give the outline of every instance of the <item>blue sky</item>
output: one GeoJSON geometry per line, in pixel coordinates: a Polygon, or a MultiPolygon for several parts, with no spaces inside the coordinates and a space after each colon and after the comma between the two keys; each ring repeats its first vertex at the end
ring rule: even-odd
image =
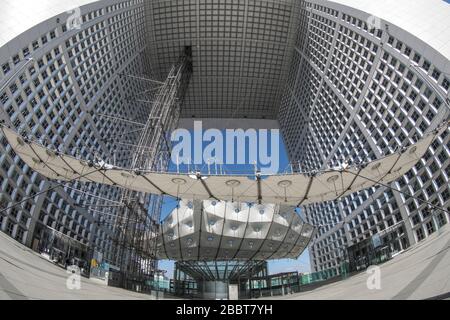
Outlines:
{"type": "MultiPolygon", "coordinates": [[[[269,261],[269,271],[271,274],[291,271],[310,272],[310,263],[308,250],[307,250],[296,260],[283,260],[269,261]]],[[[283,172],[289,170],[289,162],[284,143],[281,137],[279,139],[279,172],[283,172]]],[[[165,197],[161,217],[162,221],[176,206],[176,201],[170,197],[165,197]]],[[[247,172],[253,171],[254,165],[247,162],[247,164],[241,165],[226,165],[226,171],[230,172],[242,171],[247,172]]],[[[173,269],[174,263],[171,261],[159,261],[159,268],[163,270],[167,270],[167,276],[172,279],[173,275],[173,269]]],[[[207,173],[209,167],[204,163],[201,165],[196,166],[196,170],[198,170],[207,173]]],[[[170,162],[169,171],[176,171],[177,168],[176,163],[170,162]]],[[[187,172],[187,165],[180,165],[180,171],[187,172]]],[[[204,142],[202,147],[205,148],[209,143],[204,142]]],[[[224,141],[224,145],[228,142],[224,141]]],[[[247,144],[247,151],[248,149],[248,142],[247,144]]],[[[269,151],[270,149],[270,143],[269,145],[269,151]]]]}

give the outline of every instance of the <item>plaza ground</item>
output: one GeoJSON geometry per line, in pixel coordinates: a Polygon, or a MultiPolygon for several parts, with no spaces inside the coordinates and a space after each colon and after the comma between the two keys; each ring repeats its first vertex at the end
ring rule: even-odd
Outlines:
{"type": "Polygon", "coordinates": [[[412,299],[450,299],[450,226],[447,225],[436,232],[424,241],[414,246],[385,263],[380,265],[381,285],[381,290],[368,290],[367,281],[370,276],[365,271],[344,280],[320,287],[314,290],[280,297],[274,297],[270,299],[303,300],[321,300],[326,299],[351,300],[356,299],[360,300],[395,299],[399,300],[412,299]]]}
{"type": "MultiPolygon", "coordinates": [[[[284,299],[289,300],[302,299],[306,300],[337,299],[424,299],[432,298],[450,299],[450,225],[442,228],[427,239],[380,266],[381,274],[381,290],[369,290],[366,283],[369,275],[363,272],[341,281],[320,287],[314,290],[297,294],[274,297],[271,299],[284,299]]],[[[107,286],[94,280],[81,277],[81,290],[71,290],[67,288],[66,281],[69,275],[65,270],[47,261],[38,254],[4,234],[0,232],[0,299],[52,299],[75,300],[80,299],[95,300],[99,299],[114,300],[155,300],[154,296],[137,293],[107,286]]]]}
{"type": "Polygon", "coordinates": [[[100,299],[105,300],[153,300],[156,298],[150,295],[137,293],[117,288],[110,287],[95,280],[81,277],[81,290],[71,290],[67,288],[66,281],[70,275],[63,269],[47,261],[38,254],[17,242],[0,231],[0,300],[4,299],[9,300],[25,299],[50,300],[56,299],[61,300],[96,300],[100,299]]]}

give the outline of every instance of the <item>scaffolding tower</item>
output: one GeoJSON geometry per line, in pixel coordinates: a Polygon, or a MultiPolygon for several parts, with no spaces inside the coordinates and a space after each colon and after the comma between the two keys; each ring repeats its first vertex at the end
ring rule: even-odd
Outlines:
{"type": "MultiPolygon", "coordinates": [[[[175,129],[178,123],[181,107],[192,73],[192,52],[190,47],[186,47],[179,59],[172,67],[165,81],[161,82],[148,78],[130,75],[121,75],[123,76],[148,83],[148,89],[135,99],[147,104],[150,109],[149,115],[140,135],[138,142],[134,147],[131,158],[131,167],[136,175],[140,175],[143,171],[161,171],[167,169],[171,155],[170,133],[175,129]]],[[[124,189],[121,196],[122,207],[120,208],[115,221],[113,243],[116,248],[115,265],[120,269],[117,286],[136,291],[147,291],[157,270],[156,250],[157,238],[162,201],[162,196],[150,195],[124,189]]]]}

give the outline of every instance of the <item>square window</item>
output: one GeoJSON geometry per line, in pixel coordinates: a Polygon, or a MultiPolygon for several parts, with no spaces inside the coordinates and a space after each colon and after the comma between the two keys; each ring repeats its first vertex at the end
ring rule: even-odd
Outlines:
{"type": "Polygon", "coordinates": [[[6,74],[11,70],[10,67],[9,63],[6,63],[2,65],[2,69],[4,74],[6,74]]]}
{"type": "Polygon", "coordinates": [[[416,234],[417,238],[418,241],[422,241],[425,237],[424,233],[422,228],[420,226],[420,228],[416,230],[416,234]]]}
{"type": "Polygon", "coordinates": [[[406,47],[404,52],[406,56],[410,56],[412,50],[410,49],[412,48],[406,47]]]}
{"type": "Polygon", "coordinates": [[[448,78],[444,78],[443,82],[442,83],[442,87],[446,90],[448,91],[450,87],[450,82],[448,78]]]}
{"type": "Polygon", "coordinates": [[[28,47],[27,47],[23,49],[22,52],[24,57],[26,57],[30,55],[30,51],[28,47]]]}
{"type": "Polygon", "coordinates": [[[435,68],[432,74],[432,77],[436,80],[438,80],[441,75],[441,72],[437,69],[435,68]]]}
{"type": "Polygon", "coordinates": [[[0,101],[2,104],[6,104],[6,103],[8,100],[8,95],[5,93],[4,93],[0,95],[0,101]]]}
{"type": "Polygon", "coordinates": [[[425,60],[422,66],[422,67],[425,71],[429,71],[429,70],[431,66],[430,62],[429,62],[425,60]]]}
{"type": "Polygon", "coordinates": [[[431,221],[427,223],[426,226],[428,234],[429,235],[430,235],[435,232],[435,229],[433,221],[431,221]]]}
{"type": "Polygon", "coordinates": [[[20,61],[20,59],[19,55],[15,55],[13,58],[13,62],[16,66],[20,61]]]}

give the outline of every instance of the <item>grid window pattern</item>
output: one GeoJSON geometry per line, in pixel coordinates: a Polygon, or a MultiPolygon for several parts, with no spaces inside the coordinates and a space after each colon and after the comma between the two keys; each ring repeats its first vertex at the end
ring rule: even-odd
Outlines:
{"type": "Polygon", "coordinates": [[[336,28],[336,22],[317,14],[312,14],[309,24],[308,37],[306,48],[304,48],[304,52],[305,56],[323,72],[325,69],[327,64],[329,53],[331,49],[336,28]]]}
{"type": "Polygon", "coordinates": [[[290,41],[294,34],[290,29],[294,5],[291,0],[263,1],[250,0],[246,2],[237,0],[181,0],[179,1],[153,1],[149,6],[154,28],[146,29],[155,40],[148,50],[157,74],[162,77],[166,74],[173,63],[179,56],[185,46],[191,46],[193,53],[193,75],[182,111],[183,117],[263,118],[276,119],[281,91],[280,80],[284,78],[290,41]]]}
{"type": "MultiPolygon", "coordinates": [[[[8,114],[12,123],[18,131],[58,150],[91,160],[96,155],[111,163],[115,151],[118,165],[125,164],[131,150],[124,148],[117,150],[114,141],[105,141],[104,137],[112,137],[135,128],[128,125],[118,125],[116,121],[107,121],[97,113],[102,113],[131,118],[131,114],[141,119],[147,117],[149,110],[146,104],[129,103],[127,98],[145,90],[141,82],[124,80],[118,73],[140,74],[149,69],[140,52],[145,47],[144,4],[142,0],[117,3],[102,9],[95,9],[83,15],[83,28],[75,32],[67,30],[64,26],[48,30],[17,53],[11,55],[8,61],[1,61],[2,73],[10,75],[23,64],[26,58],[33,57],[34,61],[21,70],[0,95],[1,106],[8,114]]],[[[22,243],[30,243],[34,230],[30,228],[32,219],[57,230],[86,244],[96,243],[107,259],[112,259],[114,250],[112,239],[113,213],[108,219],[109,223],[100,226],[95,224],[98,214],[85,209],[84,205],[94,202],[97,197],[119,201],[121,192],[117,189],[90,183],[77,182],[68,185],[62,190],[58,189],[39,196],[38,200],[27,201],[9,210],[3,220],[3,230],[22,243]],[[87,191],[88,197],[74,189],[87,191]]],[[[2,194],[0,201],[2,208],[38,193],[49,186],[48,182],[28,168],[23,161],[16,156],[4,138],[0,136],[0,179],[2,194]]],[[[130,141],[137,138],[136,134],[130,136],[130,141]]]]}
{"type": "Polygon", "coordinates": [[[364,85],[367,80],[378,50],[378,46],[368,39],[356,32],[348,28],[341,25],[338,32],[337,41],[331,57],[331,66],[327,72],[327,76],[336,88],[342,95],[347,103],[353,107],[355,107],[360,96],[361,96],[364,85]]]}
{"type": "MultiPolygon", "coordinates": [[[[382,30],[370,29],[364,19],[353,15],[305,0],[301,7],[293,56],[282,98],[279,119],[291,162],[298,165],[299,170],[306,171],[341,165],[344,161],[355,163],[369,161],[396,151],[399,147],[411,144],[437,125],[447,112],[441,97],[448,94],[450,83],[447,75],[422,53],[422,48],[416,44],[402,41],[382,30]]],[[[321,226],[310,246],[310,253],[313,271],[333,269],[339,272],[337,262],[342,250],[378,235],[383,239],[394,235],[397,240],[392,248],[399,251],[435,232],[437,227],[424,200],[446,208],[450,207],[449,173],[450,139],[449,129],[433,143],[422,160],[393,186],[407,193],[413,194],[417,200],[384,188],[372,188],[346,197],[337,201],[303,207],[308,222],[321,226]],[[406,234],[408,228],[413,230],[406,234]]],[[[446,223],[448,216],[444,213],[441,220],[446,223]]]]}
{"type": "Polygon", "coordinates": [[[325,157],[327,158],[332,150],[333,146],[336,144],[346,125],[350,117],[350,113],[329,87],[324,86],[320,92],[313,110],[310,117],[311,121],[311,127],[317,139],[318,146],[323,152],[325,157]]]}

